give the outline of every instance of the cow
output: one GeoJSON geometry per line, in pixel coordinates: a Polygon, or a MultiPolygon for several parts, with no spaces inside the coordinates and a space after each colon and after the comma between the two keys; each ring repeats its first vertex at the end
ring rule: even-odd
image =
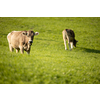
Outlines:
{"type": "Polygon", "coordinates": [[[65,51],[66,49],[67,51],[66,40],[68,41],[69,49],[69,50],[73,49],[73,44],[75,48],[76,47],[76,43],[79,41],[75,40],[75,35],[73,30],[69,29],[65,29],[62,31],[64,43],[65,47],[65,51]],[[71,48],[70,46],[71,44],[71,48]]]}
{"type": "Polygon", "coordinates": [[[35,32],[30,30],[31,31],[14,31],[10,32],[7,36],[7,39],[9,44],[9,48],[11,52],[15,49],[16,49],[16,53],[20,52],[19,51],[20,49],[21,53],[22,54],[23,54],[25,50],[29,55],[30,53],[31,46],[33,42],[34,36],[39,34],[39,32],[35,32]]]}

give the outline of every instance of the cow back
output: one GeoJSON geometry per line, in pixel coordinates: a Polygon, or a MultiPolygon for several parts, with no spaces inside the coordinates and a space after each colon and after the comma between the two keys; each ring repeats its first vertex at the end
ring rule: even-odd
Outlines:
{"type": "Polygon", "coordinates": [[[74,31],[70,29],[65,29],[69,36],[71,37],[75,37],[74,31]]]}

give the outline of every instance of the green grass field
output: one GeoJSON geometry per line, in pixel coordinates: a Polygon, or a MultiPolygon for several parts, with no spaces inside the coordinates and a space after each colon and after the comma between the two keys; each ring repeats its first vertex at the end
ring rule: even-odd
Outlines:
{"type": "Polygon", "coordinates": [[[1,17],[0,20],[0,83],[3,84],[100,84],[100,18],[92,17],[62,17],[16,17],[1,17]],[[15,50],[11,53],[9,49],[7,38],[7,34],[12,31],[14,31],[15,29],[16,31],[23,30],[29,30],[38,31],[39,35],[34,37],[34,42],[31,48],[30,56],[26,54],[28,53],[21,54],[20,52],[16,54],[15,50]],[[62,35],[62,31],[67,28],[68,30],[68,28],[74,30],[76,38],[77,41],[78,39],[77,47],[70,51],[69,50],[65,51],[63,41],[62,35]]]}

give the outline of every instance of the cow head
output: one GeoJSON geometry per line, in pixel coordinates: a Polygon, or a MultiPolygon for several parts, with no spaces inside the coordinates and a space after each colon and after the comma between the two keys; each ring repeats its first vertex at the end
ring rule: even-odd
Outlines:
{"type": "Polygon", "coordinates": [[[76,45],[78,41],[74,39],[73,44],[76,48],[76,45]]]}
{"type": "Polygon", "coordinates": [[[40,34],[38,32],[30,31],[23,31],[23,35],[27,36],[26,41],[27,39],[27,46],[23,48],[27,51],[27,52],[29,55],[31,47],[31,46],[33,42],[34,36],[40,34]]]}
{"type": "Polygon", "coordinates": [[[34,36],[40,34],[37,32],[34,33],[34,31],[23,31],[23,34],[27,36],[28,44],[31,45],[32,45],[34,37],[34,36]]]}

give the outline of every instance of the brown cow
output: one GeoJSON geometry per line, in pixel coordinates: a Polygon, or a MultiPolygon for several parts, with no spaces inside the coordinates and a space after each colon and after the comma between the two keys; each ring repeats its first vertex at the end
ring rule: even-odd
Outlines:
{"type": "Polygon", "coordinates": [[[67,50],[66,41],[67,39],[69,47],[70,50],[73,49],[73,44],[76,48],[76,43],[79,42],[75,40],[75,35],[73,30],[69,29],[66,29],[62,31],[63,37],[65,48],[65,50],[67,50]],[[70,46],[71,44],[71,48],[70,46]]]}
{"type": "Polygon", "coordinates": [[[19,49],[23,55],[24,51],[25,50],[29,55],[31,47],[31,46],[33,42],[34,36],[40,34],[37,32],[34,33],[33,31],[13,31],[7,35],[7,39],[9,44],[9,48],[11,52],[15,49],[16,49],[16,53],[19,52],[19,49]]]}

